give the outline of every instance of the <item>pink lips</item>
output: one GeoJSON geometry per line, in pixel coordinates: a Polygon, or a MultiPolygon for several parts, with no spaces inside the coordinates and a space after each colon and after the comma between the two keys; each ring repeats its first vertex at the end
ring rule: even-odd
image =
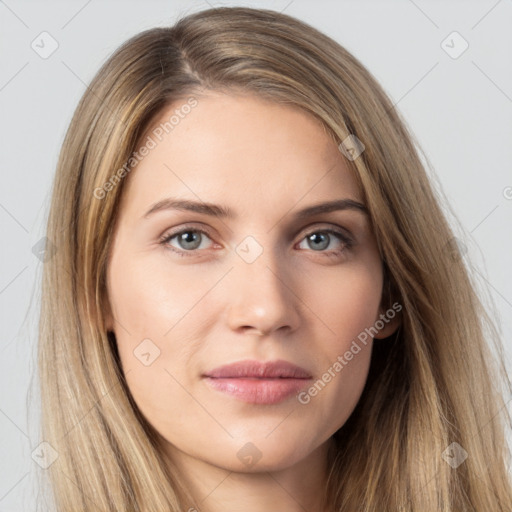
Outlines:
{"type": "Polygon", "coordinates": [[[304,369],[286,361],[280,360],[273,362],[262,362],[247,360],[219,367],[204,374],[203,377],[212,388],[235,397],[246,402],[256,404],[274,404],[282,401],[304,387],[306,381],[313,377],[304,369]]]}

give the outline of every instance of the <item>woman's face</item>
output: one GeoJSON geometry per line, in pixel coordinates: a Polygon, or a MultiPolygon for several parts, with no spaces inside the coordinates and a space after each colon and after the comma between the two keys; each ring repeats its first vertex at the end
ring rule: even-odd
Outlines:
{"type": "MultiPolygon", "coordinates": [[[[122,365],[130,391],[141,412],[160,435],[167,453],[179,453],[234,471],[256,471],[289,467],[320,448],[346,421],[360,398],[368,373],[372,339],[365,330],[375,326],[384,311],[380,309],[383,275],[377,247],[366,212],[353,204],[363,202],[356,182],[346,165],[346,159],[315,118],[299,110],[250,96],[209,93],[188,108],[186,99],[166,108],[142,142],[147,148],[139,152],[140,161],[127,178],[108,267],[109,329],[115,332],[122,365]],[[340,209],[307,213],[313,206],[342,200],[340,209]]],[[[389,320],[376,337],[387,337],[396,326],[389,320]]]]}

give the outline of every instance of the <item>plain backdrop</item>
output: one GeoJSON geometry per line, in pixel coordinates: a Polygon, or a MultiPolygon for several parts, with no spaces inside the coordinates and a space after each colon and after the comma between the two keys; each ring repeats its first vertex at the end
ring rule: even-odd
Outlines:
{"type": "Polygon", "coordinates": [[[510,369],[512,356],[512,142],[512,3],[508,1],[434,1],[420,0],[364,1],[292,0],[212,3],[204,1],[120,1],[108,0],[39,1],[0,0],[0,131],[1,150],[0,222],[2,238],[0,264],[0,512],[34,510],[36,466],[31,453],[39,445],[37,396],[29,395],[36,372],[37,314],[39,305],[40,245],[59,150],[71,116],[89,81],[109,55],[125,40],[148,27],[173,25],[178,16],[220,5],[241,5],[274,9],[302,19],[338,41],[364,63],[382,85],[406,120],[432,167],[432,179],[442,187],[447,203],[457,218],[451,218],[466,260],[479,280],[482,297],[496,312],[510,369]]]}

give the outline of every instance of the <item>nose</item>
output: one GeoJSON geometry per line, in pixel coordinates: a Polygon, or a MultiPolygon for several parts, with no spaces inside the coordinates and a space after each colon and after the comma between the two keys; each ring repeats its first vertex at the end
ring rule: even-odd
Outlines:
{"type": "Polygon", "coordinates": [[[264,251],[255,262],[250,263],[240,260],[235,263],[235,267],[230,274],[230,288],[228,296],[228,319],[229,327],[234,331],[255,331],[261,335],[267,335],[278,330],[294,331],[298,328],[301,316],[300,312],[301,302],[294,289],[293,272],[285,267],[282,261],[278,263],[275,257],[267,253],[271,251],[264,251]]]}

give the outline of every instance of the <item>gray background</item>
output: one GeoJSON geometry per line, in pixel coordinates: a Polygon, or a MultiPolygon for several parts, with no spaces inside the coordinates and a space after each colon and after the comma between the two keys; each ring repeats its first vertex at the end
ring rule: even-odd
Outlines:
{"type": "MultiPolygon", "coordinates": [[[[275,9],[297,17],[328,34],[356,55],[375,75],[404,116],[433,167],[432,177],[445,194],[447,207],[455,214],[451,219],[468,265],[472,266],[483,300],[492,308],[501,327],[509,368],[512,357],[512,279],[510,262],[512,250],[512,58],[512,2],[506,0],[454,1],[399,0],[393,1],[326,1],[285,0],[209,4],[213,6],[242,5],[275,9]],[[451,32],[457,31],[470,47],[454,59],[463,46],[451,32]]],[[[37,466],[30,454],[39,445],[37,391],[31,382],[36,370],[36,335],[41,263],[33,249],[44,235],[44,221],[47,211],[51,184],[62,140],[77,102],[100,65],[125,39],[147,28],[172,24],[178,15],[209,8],[207,1],[44,1],[0,0],[0,126],[1,154],[0,223],[2,236],[0,270],[0,512],[33,510],[37,466]],[[51,49],[52,39],[59,45],[53,54],[40,56],[51,49]]]]}

